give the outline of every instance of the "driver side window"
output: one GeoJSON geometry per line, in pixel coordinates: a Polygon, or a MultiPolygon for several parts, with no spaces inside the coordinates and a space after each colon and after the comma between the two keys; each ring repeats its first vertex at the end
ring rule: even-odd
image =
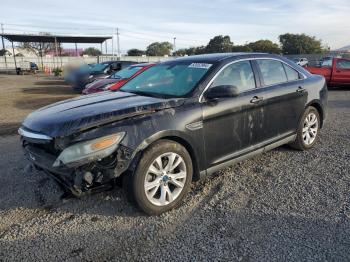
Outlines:
{"type": "Polygon", "coordinates": [[[213,82],[211,86],[212,87],[224,85],[229,85],[238,87],[239,92],[243,92],[255,88],[256,86],[254,75],[250,61],[242,61],[240,62],[234,63],[228,66],[219,73],[213,82]]]}

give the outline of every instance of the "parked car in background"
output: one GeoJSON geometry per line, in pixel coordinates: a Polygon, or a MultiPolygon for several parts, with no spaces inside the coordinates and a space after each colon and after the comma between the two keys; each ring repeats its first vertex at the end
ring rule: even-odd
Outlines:
{"type": "Polygon", "coordinates": [[[77,70],[72,72],[65,78],[68,83],[72,86],[74,90],[80,92],[84,89],[86,85],[92,82],[97,78],[103,78],[107,77],[113,73],[118,71],[136,62],[122,61],[108,61],[105,62],[94,64],[81,70],[77,70]]]}
{"type": "Polygon", "coordinates": [[[28,61],[19,61],[21,62],[16,62],[18,63],[16,69],[16,74],[18,75],[26,73],[31,73],[35,74],[38,70],[39,69],[36,63],[28,61]]]}
{"type": "Polygon", "coordinates": [[[345,85],[350,85],[350,59],[337,58],[333,58],[331,59],[327,59],[322,61],[322,63],[320,67],[308,67],[306,68],[310,73],[324,76],[326,80],[328,85],[334,86],[345,85]]]}
{"type": "Polygon", "coordinates": [[[294,58],[293,60],[296,64],[301,66],[304,67],[308,66],[309,64],[309,62],[307,58],[294,58]]]}
{"type": "Polygon", "coordinates": [[[116,92],[106,92],[72,99],[47,106],[28,115],[19,130],[25,154],[34,166],[56,179],[73,195],[80,196],[94,192],[112,188],[117,178],[122,178],[124,187],[130,199],[136,202],[140,208],[149,214],[159,214],[179,206],[190,188],[191,182],[247,158],[285,144],[290,144],[301,151],[312,148],[317,142],[320,130],[326,117],[327,89],[325,79],[321,76],[311,74],[287,59],[276,55],[246,53],[227,53],[184,57],[160,63],[150,68],[126,83],[116,92]]]}
{"type": "Polygon", "coordinates": [[[124,84],[129,80],[133,78],[149,68],[155,64],[146,63],[144,64],[138,64],[132,65],[119,71],[114,73],[106,78],[101,79],[97,79],[93,82],[87,85],[86,86],[82,93],[84,94],[88,94],[95,93],[108,90],[117,90],[124,84]]]}
{"type": "Polygon", "coordinates": [[[332,60],[334,58],[330,56],[327,56],[322,58],[317,62],[316,66],[319,67],[321,67],[324,61],[328,60],[332,60]]]}

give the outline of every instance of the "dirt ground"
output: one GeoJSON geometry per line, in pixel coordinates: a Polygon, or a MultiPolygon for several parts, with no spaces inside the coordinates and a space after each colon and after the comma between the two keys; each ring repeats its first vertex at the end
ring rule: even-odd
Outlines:
{"type": "Polygon", "coordinates": [[[19,126],[23,119],[32,111],[49,104],[76,96],[77,94],[73,92],[72,88],[64,83],[63,79],[51,76],[37,75],[0,75],[0,135],[7,135],[16,133],[19,126]]]}
{"type": "Polygon", "coordinates": [[[203,180],[193,184],[181,207],[156,217],[147,216],[129,203],[120,188],[80,199],[60,200],[62,192],[56,184],[42,173],[30,169],[22,154],[18,135],[3,135],[13,133],[25,115],[36,108],[75,95],[60,81],[45,77],[25,76],[4,78],[0,74],[1,98],[1,127],[7,127],[0,137],[0,261],[217,261],[350,261],[350,89],[333,90],[329,92],[329,114],[317,145],[311,150],[304,152],[296,151],[284,146],[222,170],[203,180]]]}

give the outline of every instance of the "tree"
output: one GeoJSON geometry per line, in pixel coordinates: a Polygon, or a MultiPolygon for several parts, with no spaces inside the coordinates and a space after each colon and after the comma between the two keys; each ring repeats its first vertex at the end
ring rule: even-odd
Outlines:
{"type": "Polygon", "coordinates": [[[173,45],[169,42],[154,42],[149,45],[146,50],[146,54],[149,56],[161,56],[170,55],[172,48],[173,50],[173,45]]]}
{"type": "Polygon", "coordinates": [[[96,48],[92,47],[89,47],[85,49],[82,54],[84,55],[93,56],[98,56],[102,54],[100,50],[96,48]]]}
{"type": "MultiPolygon", "coordinates": [[[[36,54],[40,56],[41,56],[49,52],[49,51],[56,50],[56,47],[54,42],[41,43],[39,42],[24,42],[26,43],[22,43],[18,46],[27,50],[32,51],[36,54]]],[[[50,36],[51,34],[43,32],[40,32],[39,35],[46,36],[50,36]]],[[[58,53],[61,48],[61,44],[59,43],[57,43],[57,47],[58,53]]]]}
{"type": "Polygon", "coordinates": [[[280,35],[279,38],[282,48],[282,52],[285,54],[313,54],[322,53],[325,51],[323,47],[322,48],[322,44],[321,40],[317,40],[314,36],[310,36],[303,34],[295,34],[285,33],[287,34],[280,35]]]}
{"type": "Polygon", "coordinates": [[[281,53],[281,48],[275,43],[269,40],[257,40],[259,41],[249,43],[247,46],[250,49],[254,52],[270,53],[279,54],[281,53]]]}
{"type": "Polygon", "coordinates": [[[233,52],[252,52],[253,50],[247,45],[235,45],[237,46],[233,46],[231,50],[233,52]]]}
{"type": "Polygon", "coordinates": [[[205,53],[205,46],[198,46],[200,47],[195,47],[185,48],[177,50],[174,54],[176,56],[192,55],[196,55],[205,53]]]}
{"type": "Polygon", "coordinates": [[[9,54],[11,53],[9,52],[5,49],[0,49],[0,56],[5,56],[6,53],[9,54]]]}
{"type": "Polygon", "coordinates": [[[233,42],[231,42],[230,37],[226,35],[227,36],[218,35],[211,39],[205,48],[205,52],[208,53],[228,52],[232,52],[233,42]]]}
{"type": "Polygon", "coordinates": [[[136,49],[131,49],[127,51],[128,56],[141,56],[145,54],[146,52],[142,50],[136,49]]]}

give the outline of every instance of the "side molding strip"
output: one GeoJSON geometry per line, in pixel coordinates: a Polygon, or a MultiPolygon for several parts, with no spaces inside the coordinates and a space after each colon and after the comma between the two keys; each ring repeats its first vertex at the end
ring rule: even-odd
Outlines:
{"type": "MultiPolygon", "coordinates": [[[[258,149],[250,152],[244,155],[242,155],[236,158],[232,159],[220,164],[214,166],[207,169],[205,175],[209,175],[213,173],[229,166],[231,166],[238,162],[245,160],[254,156],[265,152],[291,142],[295,140],[296,139],[296,135],[294,134],[278,141],[265,146],[258,149]]],[[[203,174],[202,170],[201,175],[203,174]]]]}

